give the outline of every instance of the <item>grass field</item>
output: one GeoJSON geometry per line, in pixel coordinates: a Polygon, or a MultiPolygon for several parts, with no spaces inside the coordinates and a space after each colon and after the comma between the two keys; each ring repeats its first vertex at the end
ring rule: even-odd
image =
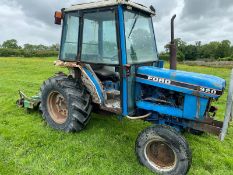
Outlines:
{"type": "MultiPolygon", "coordinates": [[[[61,69],[53,67],[53,63],[54,59],[34,59],[12,58],[0,58],[0,175],[22,174],[39,175],[63,175],[91,174],[137,175],[149,175],[151,172],[139,164],[134,154],[134,146],[135,140],[140,131],[150,124],[139,121],[127,121],[129,120],[118,121],[116,116],[103,116],[92,114],[92,118],[87,128],[82,133],[71,134],[55,131],[46,126],[39,113],[35,112],[30,115],[23,110],[16,107],[15,102],[18,98],[17,89],[24,90],[26,94],[33,95],[37,93],[43,81],[61,69]]],[[[185,135],[193,151],[193,163],[189,174],[194,175],[222,174],[227,175],[233,174],[233,127],[230,127],[229,133],[224,142],[220,142],[217,137],[206,134],[202,136],[185,135]]],[[[221,77],[229,81],[230,69],[218,68],[195,67],[180,65],[179,69],[216,75],[221,77]]],[[[223,119],[225,104],[226,94],[216,103],[219,107],[218,118],[223,119]]]]}

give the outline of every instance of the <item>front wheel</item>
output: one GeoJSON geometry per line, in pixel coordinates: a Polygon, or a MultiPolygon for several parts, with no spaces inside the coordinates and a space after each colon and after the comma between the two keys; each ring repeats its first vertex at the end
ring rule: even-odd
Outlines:
{"type": "Polygon", "coordinates": [[[188,144],[183,137],[172,128],[167,126],[156,125],[151,127],[150,127],[141,132],[137,139],[136,144],[136,154],[141,164],[142,164],[154,172],[159,174],[172,175],[185,175],[188,171],[190,167],[192,158],[191,152],[189,148],[188,144]]]}

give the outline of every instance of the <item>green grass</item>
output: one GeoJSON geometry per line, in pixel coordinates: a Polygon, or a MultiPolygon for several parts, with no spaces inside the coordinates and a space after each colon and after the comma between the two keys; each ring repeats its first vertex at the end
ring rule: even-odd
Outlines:
{"type": "MultiPolygon", "coordinates": [[[[0,175],[10,174],[41,174],[45,175],[70,174],[92,174],[147,175],[151,174],[151,172],[139,164],[134,154],[134,146],[135,140],[140,131],[150,125],[141,121],[127,121],[129,120],[118,121],[116,116],[104,116],[93,114],[89,125],[83,132],[74,134],[69,134],[53,130],[46,126],[40,115],[36,112],[29,114],[22,109],[16,107],[15,102],[18,97],[17,90],[20,89],[30,95],[35,95],[38,91],[42,82],[55,73],[61,70],[52,66],[55,59],[34,59],[12,58],[0,58],[0,159],[0,175]]],[[[198,174],[202,175],[211,174],[233,174],[233,152],[232,148],[233,142],[233,127],[231,127],[225,141],[221,143],[216,137],[205,134],[202,136],[185,135],[193,151],[193,163],[189,174],[194,175],[198,174]]],[[[230,69],[218,68],[211,68],[180,65],[178,69],[216,75],[221,77],[229,81],[230,69]]],[[[223,120],[226,98],[226,93],[217,103],[219,107],[218,117],[223,120]]]]}

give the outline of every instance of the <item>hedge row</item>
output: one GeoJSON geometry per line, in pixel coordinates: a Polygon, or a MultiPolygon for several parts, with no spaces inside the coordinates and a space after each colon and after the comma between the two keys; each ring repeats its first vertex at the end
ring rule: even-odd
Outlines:
{"type": "Polygon", "coordinates": [[[233,54],[231,57],[219,58],[219,61],[233,61],[233,54]]]}
{"type": "MultiPolygon", "coordinates": [[[[204,58],[196,60],[194,61],[202,61],[209,62],[224,61],[233,61],[233,54],[232,56],[223,58],[220,58],[216,60],[217,59],[208,59],[204,58]]],[[[170,57],[169,53],[161,53],[159,56],[160,59],[166,61],[168,61],[170,57]]],[[[183,59],[182,55],[179,54],[179,51],[177,54],[177,60],[181,62],[184,61],[183,59]]],[[[190,60],[185,60],[185,61],[189,61],[190,60]]]]}
{"type": "Polygon", "coordinates": [[[0,57],[54,57],[58,56],[59,52],[57,51],[44,50],[38,51],[32,51],[21,49],[10,49],[0,48],[0,57]]]}

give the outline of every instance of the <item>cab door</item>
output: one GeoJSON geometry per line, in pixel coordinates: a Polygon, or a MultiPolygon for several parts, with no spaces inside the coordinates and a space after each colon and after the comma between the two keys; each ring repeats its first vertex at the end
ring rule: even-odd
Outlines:
{"type": "Polygon", "coordinates": [[[82,16],[83,20],[82,29],[82,37],[80,40],[80,49],[81,55],[79,59],[84,63],[90,64],[110,66],[118,66],[119,64],[118,50],[117,35],[116,29],[115,8],[109,9],[108,7],[107,9],[97,10],[88,10],[84,11],[82,16]]]}
{"type": "Polygon", "coordinates": [[[119,59],[119,45],[117,32],[116,7],[105,7],[107,8],[95,9],[90,9],[82,11],[82,32],[81,36],[79,43],[79,56],[78,61],[87,65],[90,65],[90,69],[95,78],[97,83],[94,83],[96,87],[102,88],[103,99],[101,105],[101,109],[115,113],[121,114],[119,79],[118,70],[120,62],[119,59]]]}
{"type": "Polygon", "coordinates": [[[137,68],[141,66],[153,66],[156,61],[158,61],[158,57],[156,44],[153,25],[151,15],[147,14],[136,9],[127,7],[121,5],[118,7],[120,39],[121,47],[121,53],[122,83],[123,84],[122,91],[123,115],[134,115],[136,112],[136,107],[135,105],[137,97],[142,94],[136,94],[136,86],[135,81],[137,68]]]}

